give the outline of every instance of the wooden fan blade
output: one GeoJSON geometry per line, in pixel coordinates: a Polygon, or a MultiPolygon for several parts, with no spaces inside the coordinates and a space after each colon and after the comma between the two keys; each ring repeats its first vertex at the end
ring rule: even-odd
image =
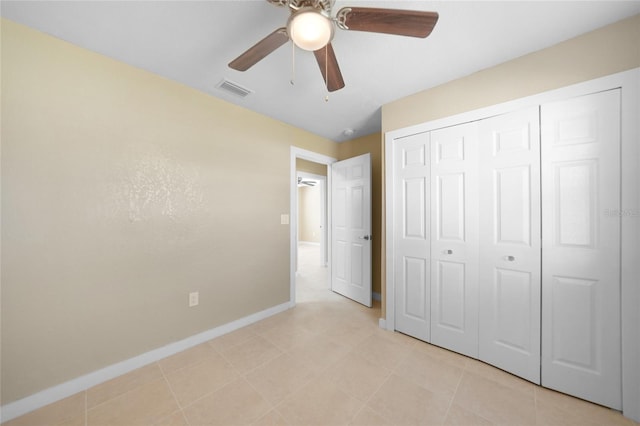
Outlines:
{"type": "Polygon", "coordinates": [[[264,38],[228,64],[230,68],[240,71],[245,71],[270,54],[289,40],[286,30],[286,28],[279,28],[264,38]]]}
{"type": "Polygon", "coordinates": [[[337,15],[338,22],[338,26],[344,29],[358,31],[372,32],[414,37],[425,38],[431,33],[438,20],[439,15],[435,12],[406,10],[374,8],[356,7],[347,7],[340,10],[337,15]]]}
{"type": "Polygon", "coordinates": [[[330,42],[329,44],[319,50],[313,51],[321,71],[322,75],[327,87],[328,91],[331,92],[344,88],[345,84],[332,46],[330,42]]]}

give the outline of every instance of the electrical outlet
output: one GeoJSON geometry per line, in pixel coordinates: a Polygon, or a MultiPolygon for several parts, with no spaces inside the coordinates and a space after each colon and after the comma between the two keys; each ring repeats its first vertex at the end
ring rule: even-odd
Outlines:
{"type": "Polygon", "coordinates": [[[199,303],[199,292],[192,292],[190,293],[189,294],[189,307],[193,307],[198,305],[199,303]]]}
{"type": "Polygon", "coordinates": [[[288,225],[289,223],[289,215],[287,214],[281,214],[281,225],[288,225]]]}

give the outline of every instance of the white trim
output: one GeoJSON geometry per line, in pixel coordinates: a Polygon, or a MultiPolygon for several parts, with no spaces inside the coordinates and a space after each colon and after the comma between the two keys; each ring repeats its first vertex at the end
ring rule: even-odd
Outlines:
{"type": "Polygon", "coordinates": [[[404,128],[385,132],[385,139],[386,239],[386,326],[388,330],[394,330],[395,308],[393,218],[393,141],[398,138],[486,118],[536,105],[570,98],[615,88],[622,88],[622,124],[621,133],[622,161],[621,165],[622,181],[621,189],[623,214],[622,221],[621,297],[623,404],[623,414],[628,417],[640,422],[640,326],[640,284],[638,280],[640,273],[640,224],[640,170],[640,132],[637,118],[640,114],[640,68],[631,70],[511,101],[404,128]],[[626,216],[623,212],[631,212],[626,216]]]}
{"type": "Polygon", "coordinates": [[[395,291],[394,278],[395,274],[394,265],[394,258],[395,254],[394,245],[394,226],[393,205],[394,195],[393,188],[394,184],[393,167],[393,143],[396,138],[401,135],[402,129],[385,133],[385,166],[384,170],[385,178],[385,229],[386,245],[385,249],[386,259],[386,285],[385,298],[386,310],[385,321],[386,329],[390,331],[395,331],[395,291]]]}
{"type": "Polygon", "coordinates": [[[621,222],[621,258],[622,362],[623,400],[623,412],[625,416],[640,422],[640,326],[640,265],[638,261],[640,257],[640,124],[640,68],[629,73],[628,81],[624,79],[621,102],[622,123],[621,134],[621,171],[622,175],[621,208],[622,213],[621,222]],[[631,181],[629,185],[624,184],[631,181]]]}
{"type": "Polygon", "coordinates": [[[379,328],[385,329],[387,328],[386,326],[386,322],[384,318],[379,318],[379,328]]]}
{"type": "MultiPolygon", "coordinates": [[[[327,182],[326,186],[327,198],[326,208],[329,213],[331,210],[331,166],[338,159],[293,146],[291,146],[290,153],[290,294],[289,307],[295,306],[296,269],[296,263],[297,244],[298,236],[297,215],[298,211],[297,206],[298,201],[297,180],[296,159],[298,158],[326,165],[327,167],[327,182]]],[[[326,227],[327,241],[330,241],[331,235],[331,215],[327,214],[327,223],[326,227]]],[[[331,257],[331,249],[330,244],[327,244],[327,254],[329,260],[331,257]]],[[[331,273],[331,262],[328,262],[328,278],[330,281],[331,273]]]]}
{"type": "Polygon", "coordinates": [[[1,422],[3,423],[102,383],[144,366],[231,332],[289,309],[289,302],[275,306],[178,341],[106,367],[44,390],[14,402],[5,405],[0,408],[1,422]]]}

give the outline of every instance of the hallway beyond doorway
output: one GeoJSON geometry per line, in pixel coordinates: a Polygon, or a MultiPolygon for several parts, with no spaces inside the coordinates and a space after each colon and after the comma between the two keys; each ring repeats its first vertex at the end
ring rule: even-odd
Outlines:
{"type": "Polygon", "coordinates": [[[321,264],[321,248],[319,244],[315,244],[303,242],[298,242],[298,270],[296,276],[296,303],[316,301],[338,300],[343,298],[332,292],[329,285],[328,268],[321,264]]]}

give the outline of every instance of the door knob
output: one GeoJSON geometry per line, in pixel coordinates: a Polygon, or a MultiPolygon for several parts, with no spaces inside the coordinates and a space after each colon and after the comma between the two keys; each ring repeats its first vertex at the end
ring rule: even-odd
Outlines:
{"type": "Polygon", "coordinates": [[[445,254],[453,254],[453,250],[449,249],[447,249],[446,251],[445,249],[445,254]]]}
{"type": "Polygon", "coordinates": [[[368,240],[372,240],[372,235],[366,235],[363,237],[357,237],[360,239],[368,240]]]}
{"type": "Polygon", "coordinates": [[[509,261],[514,261],[515,259],[515,257],[510,255],[508,256],[506,256],[506,260],[509,261]]]}

